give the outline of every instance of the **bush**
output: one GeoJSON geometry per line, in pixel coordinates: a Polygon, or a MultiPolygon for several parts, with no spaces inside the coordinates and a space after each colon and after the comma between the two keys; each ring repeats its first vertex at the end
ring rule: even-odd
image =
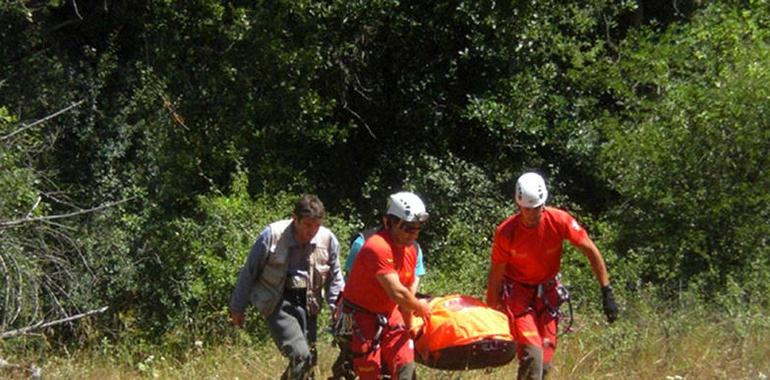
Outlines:
{"type": "Polygon", "coordinates": [[[644,30],[622,46],[620,63],[601,67],[622,111],[604,121],[605,130],[609,139],[603,150],[604,174],[625,202],[614,210],[610,220],[618,226],[615,247],[619,254],[641,262],[639,276],[642,280],[674,286],[678,283],[696,281],[707,285],[703,291],[714,295],[734,280],[742,283],[754,276],[754,271],[767,272],[768,245],[770,206],[770,173],[765,152],[770,148],[770,90],[765,84],[770,81],[770,67],[758,63],[770,61],[768,45],[767,8],[761,6],[741,8],[730,5],[714,4],[687,24],[674,26],[660,36],[644,30]]]}
{"type": "Polygon", "coordinates": [[[423,291],[437,294],[458,293],[482,296],[485,290],[494,227],[512,212],[512,201],[500,195],[499,184],[487,177],[481,168],[451,154],[439,157],[427,155],[416,157],[408,168],[405,177],[406,188],[412,189],[420,195],[426,203],[431,217],[419,240],[425,248],[425,261],[427,269],[423,291]]]}
{"type": "MultiPolygon", "coordinates": [[[[230,193],[198,197],[196,217],[184,217],[170,222],[165,230],[169,232],[157,235],[159,262],[149,266],[151,271],[141,275],[147,280],[140,291],[149,299],[156,299],[150,305],[159,310],[143,315],[147,322],[160,322],[165,341],[180,341],[181,345],[189,346],[191,339],[213,338],[230,334],[225,330],[229,316],[227,309],[232,291],[241,268],[251,247],[260,233],[269,223],[290,217],[295,201],[299,195],[286,193],[264,194],[252,198],[247,192],[248,185],[246,172],[234,176],[230,193]]],[[[327,210],[325,225],[338,235],[341,246],[341,254],[346,251],[346,242],[353,228],[340,218],[333,215],[327,210]]],[[[267,337],[267,329],[255,309],[250,309],[247,319],[248,323],[247,329],[260,339],[267,337]]]]}

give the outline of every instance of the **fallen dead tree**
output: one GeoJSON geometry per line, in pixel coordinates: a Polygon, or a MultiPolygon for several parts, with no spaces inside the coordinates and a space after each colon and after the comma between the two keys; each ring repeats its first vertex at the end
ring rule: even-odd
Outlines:
{"type": "MultiPolygon", "coordinates": [[[[4,339],[28,334],[36,330],[45,328],[73,321],[95,314],[102,313],[106,311],[109,307],[105,306],[100,308],[48,322],[41,321],[33,325],[18,329],[7,331],[0,333],[0,339],[4,339]]],[[[25,366],[8,362],[8,361],[0,357],[0,372],[25,372],[32,379],[42,379],[42,369],[33,363],[25,366]]]]}
{"type": "Polygon", "coordinates": [[[91,315],[104,312],[108,309],[108,306],[106,306],[96,309],[83,313],[52,321],[46,322],[41,321],[33,325],[22,328],[0,333],[0,339],[3,339],[25,334],[35,330],[44,328],[68,322],[72,321],[91,315]]]}

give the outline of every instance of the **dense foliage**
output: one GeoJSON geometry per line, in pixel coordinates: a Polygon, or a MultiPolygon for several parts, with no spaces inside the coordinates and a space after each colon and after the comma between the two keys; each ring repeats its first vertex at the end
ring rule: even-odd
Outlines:
{"type": "MultiPolygon", "coordinates": [[[[249,247],[265,223],[288,216],[292,199],[302,192],[319,193],[330,212],[329,225],[344,243],[355,230],[376,223],[388,193],[406,188],[425,198],[433,218],[422,236],[428,270],[425,291],[483,294],[493,227],[515,210],[510,198],[512,180],[527,168],[541,171],[549,181],[553,204],[568,208],[586,225],[608,261],[622,300],[650,287],[670,292],[685,289],[718,302],[766,307],[770,280],[770,171],[768,164],[770,105],[770,9],[766,1],[674,2],[673,7],[645,1],[534,1],[530,2],[448,1],[420,2],[378,1],[94,1],[0,2],[0,316],[0,332],[109,305],[111,310],[91,324],[69,325],[65,338],[128,334],[167,339],[193,331],[220,331],[230,290],[249,247]]],[[[564,262],[564,277],[583,301],[598,310],[596,286],[585,258],[569,249],[564,262]]]]}
{"type": "Polygon", "coordinates": [[[768,242],[770,207],[770,173],[767,159],[770,112],[769,70],[765,62],[770,61],[770,19],[763,11],[714,5],[687,24],[670,28],[667,32],[654,35],[646,29],[627,39],[625,53],[602,72],[602,81],[623,105],[622,109],[603,120],[609,140],[603,151],[602,168],[613,187],[627,203],[614,211],[613,219],[621,226],[616,249],[640,261],[643,267],[642,280],[667,283],[676,280],[708,286],[709,291],[715,291],[732,281],[747,287],[765,286],[770,278],[766,271],[770,249],[768,242]]]}

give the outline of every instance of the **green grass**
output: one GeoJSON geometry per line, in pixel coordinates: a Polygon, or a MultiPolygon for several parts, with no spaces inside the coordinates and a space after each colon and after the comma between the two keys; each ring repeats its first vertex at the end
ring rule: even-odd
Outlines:
{"type": "MultiPolygon", "coordinates": [[[[625,309],[622,320],[609,326],[596,315],[576,315],[577,331],[561,337],[554,361],[555,367],[549,379],[766,379],[770,374],[770,320],[766,313],[736,315],[708,312],[702,310],[673,312],[649,307],[632,306],[625,309]]],[[[205,379],[275,379],[280,376],[286,362],[270,342],[256,344],[242,333],[230,336],[213,345],[192,343],[189,347],[176,346],[172,349],[150,345],[125,343],[118,345],[99,344],[73,352],[53,354],[45,350],[17,350],[13,352],[7,343],[0,347],[0,357],[15,363],[35,363],[42,367],[44,379],[175,379],[182,380],[205,379]]],[[[439,371],[418,365],[419,379],[513,379],[516,375],[516,362],[497,369],[454,372],[439,371]]],[[[324,334],[319,345],[318,380],[327,377],[336,352],[324,334]]],[[[0,378],[28,378],[24,372],[2,371],[0,378]]]]}

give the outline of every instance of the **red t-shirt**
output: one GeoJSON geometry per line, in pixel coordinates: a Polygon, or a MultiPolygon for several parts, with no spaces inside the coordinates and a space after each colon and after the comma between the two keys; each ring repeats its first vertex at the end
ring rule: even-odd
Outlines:
{"type": "Polygon", "coordinates": [[[545,207],[539,224],[535,227],[529,228],[521,224],[519,212],[504,221],[498,226],[495,233],[492,251],[492,262],[498,264],[506,264],[505,275],[512,280],[533,285],[545,282],[555,277],[559,272],[564,240],[569,240],[574,246],[587,236],[586,232],[570,214],[560,209],[545,207]]]}
{"type": "Polygon", "coordinates": [[[394,247],[387,231],[381,231],[367,239],[357,256],[353,264],[344,289],[344,297],[351,302],[372,312],[377,313],[389,314],[397,306],[386,293],[375,276],[390,273],[397,273],[400,281],[405,287],[410,287],[414,281],[414,275],[417,259],[417,250],[414,244],[404,247],[394,247]]]}

